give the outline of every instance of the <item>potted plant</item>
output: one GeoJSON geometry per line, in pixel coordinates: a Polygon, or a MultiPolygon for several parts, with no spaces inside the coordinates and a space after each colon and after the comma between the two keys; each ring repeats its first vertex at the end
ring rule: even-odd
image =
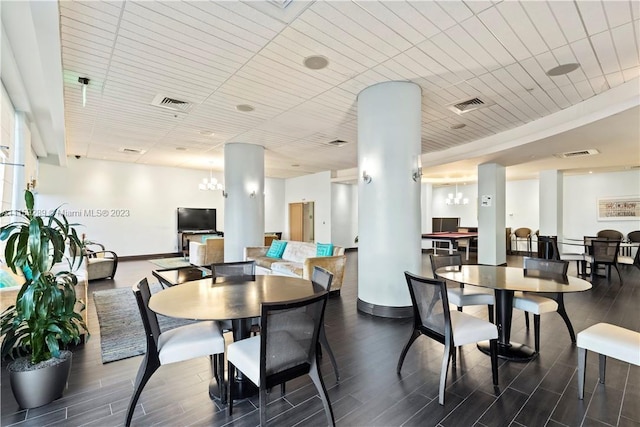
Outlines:
{"type": "Polygon", "coordinates": [[[48,215],[39,215],[34,209],[34,196],[28,189],[25,193],[26,211],[2,211],[0,217],[16,216],[16,220],[0,227],[0,240],[6,241],[5,262],[14,273],[22,273],[25,280],[19,291],[14,305],[7,308],[0,316],[0,336],[4,337],[0,348],[3,360],[8,356],[14,359],[8,366],[10,380],[13,392],[20,407],[30,408],[46,404],[60,397],[66,385],[71,365],[71,354],[66,347],[72,343],[78,344],[86,326],[81,316],[75,309],[77,300],[75,289],[78,280],[72,271],[78,268],[82,262],[81,250],[69,250],[70,256],[65,258],[65,247],[81,248],[82,244],[75,230],[64,215],[58,215],[58,207],[48,215]],[[51,271],[53,265],[66,259],[69,268],[55,274],[51,271]]]}

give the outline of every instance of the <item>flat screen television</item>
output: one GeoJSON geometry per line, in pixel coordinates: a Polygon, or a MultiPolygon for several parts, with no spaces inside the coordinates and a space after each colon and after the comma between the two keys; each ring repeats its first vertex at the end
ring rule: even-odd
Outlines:
{"type": "Polygon", "coordinates": [[[216,231],[216,208],[185,208],[179,207],[177,210],[177,224],[178,232],[193,231],[216,231]]]}

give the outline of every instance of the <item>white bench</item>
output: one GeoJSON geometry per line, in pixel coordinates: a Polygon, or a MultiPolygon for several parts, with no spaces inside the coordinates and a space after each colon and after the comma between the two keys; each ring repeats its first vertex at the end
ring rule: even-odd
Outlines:
{"type": "Polygon", "coordinates": [[[600,383],[604,383],[605,379],[606,359],[607,356],[629,363],[640,366],[640,333],[617,326],[605,323],[598,323],[580,332],[577,336],[578,358],[578,395],[579,399],[583,399],[584,393],[586,358],[587,349],[599,354],[599,369],[600,383]]]}

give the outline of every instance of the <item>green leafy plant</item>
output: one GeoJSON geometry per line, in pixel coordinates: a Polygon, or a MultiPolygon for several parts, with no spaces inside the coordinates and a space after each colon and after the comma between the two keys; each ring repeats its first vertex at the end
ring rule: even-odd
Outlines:
{"type": "Polygon", "coordinates": [[[1,213],[0,217],[16,216],[17,220],[0,227],[0,240],[6,241],[5,254],[5,261],[14,273],[21,270],[26,280],[18,293],[15,304],[7,308],[0,316],[0,335],[4,337],[1,348],[2,357],[29,354],[31,363],[36,364],[52,357],[58,357],[61,350],[71,343],[78,343],[86,326],[80,314],[75,311],[77,277],[71,272],[79,267],[82,262],[81,250],[70,250],[71,257],[65,258],[65,248],[67,244],[74,249],[84,247],[74,228],[75,224],[70,224],[64,215],[58,215],[58,207],[48,215],[39,216],[34,209],[34,196],[28,189],[25,193],[26,211],[6,211],[1,213]],[[70,270],[55,273],[50,272],[53,265],[66,259],[70,270]]]}

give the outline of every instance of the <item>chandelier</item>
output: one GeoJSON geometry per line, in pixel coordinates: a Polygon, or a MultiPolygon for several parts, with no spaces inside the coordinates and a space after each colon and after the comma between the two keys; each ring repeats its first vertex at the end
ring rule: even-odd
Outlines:
{"type": "Polygon", "coordinates": [[[201,190],[222,190],[224,194],[224,186],[220,183],[219,183],[217,179],[212,176],[212,171],[210,171],[210,177],[208,178],[204,178],[200,184],[199,182],[198,188],[201,190]]]}
{"type": "Polygon", "coordinates": [[[454,193],[449,193],[447,198],[445,199],[445,203],[448,205],[462,205],[460,204],[466,205],[469,203],[469,199],[464,197],[463,196],[462,192],[458,192],[458,187],[456,183],[456,191],[454,196],[454,193]]]}

